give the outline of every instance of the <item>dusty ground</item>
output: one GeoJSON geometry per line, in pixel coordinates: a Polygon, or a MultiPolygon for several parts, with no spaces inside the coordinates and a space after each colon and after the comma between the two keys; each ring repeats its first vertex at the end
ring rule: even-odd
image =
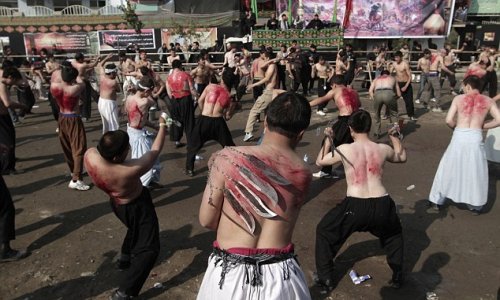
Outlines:
{"type": "MultiPolygon", "coordinates": [[[[427,212],[426,201],[438,163],[451,137],[451,131],[444,123],[444,114],[430,113],[417,108],[418,123],[408,123],[404,130],[408,159],[407,164],[387,165],[384,183],[398,206],[404,231],[407,283],[402,289],[395,291],[386,287],[390,272],[377,240],[368,234],[361,233],[353,235],[342,248],[337,261],[338,287],[329,295],[330,299],[425,299],[428,292],[434,292],[441,299],[498,299],[500,283],[500,248],[498,191],[500,187],[499,166],[490,164],[489,200],[485,213],[475,217],[461,206],[450,205],[438,213],[427,212]],[[356,287],[346,273],[353,268],[360,274],[369,274],[374,278],[356,287]],[[412,191],[405,189],[411,185],[416,185],[412,191]]],[[[40,102],[33,115],[25,119],[24,124],[16,129],[19,161],[17,167],[25,173],[4,177],[15,199],[17,238],[12,245],[17,248],[29,248],[33,254],[22,261],[0,265],[0,299],[105,299],[116,286],[119,274],[114,263],[125,232],[124,227],[112,213],[106,195],[94,186],[88,193],[68,190],[69,172],[64,161],[47,102],[40,102]]],[[[168,187],[153,193],[161,231],[161,253],[156,265],[142,289],[142,299],[194,299],[202,279],[214,234],[200,227],[197,217],[199,204],[206,179],[206,159],[196,163],[197,175],[193,178],[185,177],[181,171],[184,164],[185,148],[176,149],[168,142],[161,157],[163,169],[161,182],[168,187]],[[162,283],[162,288],[153,288],[154,283],[162,283]]],[[[315,228],[321,217],[345,196],[345,180],[315,179],[312,183],[309,202],[303,207],[293,240],[309,284],[314,270],[314,240],[315,228]]],[[[330,103],[330,112],[326,118],[313,114],[311,125],[297,151],[301,157],[308,153],[312,171],[318,171],[312,163],[320,145],[320,137],[316,137],[316,127],[323,126],[336,115],[330,103]]],[[[239,112],[229,123],[236,144],[242,145],[243,129],[251,102],[246,100],[243,112],[239,112]]],[[[94,103],[93,119],[86,126],[89,146],[94,146],[101,133],[100,119],[94,103]]],[[[220,147],[210,142],[200,154],[207,158],[220,147]]],[[[371,110],[370,102],[364,96],[363,105],[371,110]]],[[[313,290],[314,299],[324,299],[318,295],[313,290]]],[[[404,110],[404,104],[400,102],[400,110],[404,110]]],[[[447,103],[452,96],[445,96],[447,103]]]]}

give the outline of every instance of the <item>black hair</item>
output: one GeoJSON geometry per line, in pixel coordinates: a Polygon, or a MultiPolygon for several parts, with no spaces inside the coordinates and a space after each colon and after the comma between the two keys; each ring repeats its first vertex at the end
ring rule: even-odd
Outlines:
{"type": "Polygon", "coordinates": [[[105,67],[105,69],[111,70],[115,70],[116,72],[117,66],[113,63],[109,63],[111,64],[107,64],[105,67]]]}
{"type": "Polygon", "coordinates": [[[151,74],[151,70],[147,67],[145,66],[143,66],[139,68],[140,73],[144,76],[147,76],[151,74]]]}
{"type": "Polygon", "coordinates": [[[119,58],[126,58],[126,52],[122,50],[123,51],[119,51],[119,58]]]}
{"type": "Polygon", "coordinates": [[[78,70],[71,65],[64,65],[61,69],[61,77],[63,81],[69,84],[74,82],[74,81],[78,76],[78,70]]]}
{"type": "Polygon", "coordinates": [[[142,77],[137,86],[137,89],[140,91],[145,91],[154,88],[155,84],[154,79],[149,76],[146,76],[142,77]]]}
{"type": "Polygon", "coordinates": [[[345,83],[345,79],[344,75],[333,75],[329,82],[330,85],[336,84],[339,85],[344,85],[345,83]]]}
{"type": "Polygon", "coordinates": [[[389,70],[385,69],[381,72],[381,75],[390,75],[390,74],[389,70]]]}
{"type": "Polygon", "coordinates": [[[226,86],[230,89],[230,88],[232,85],[233,81],[233,77],[232,72],[228,71],[222,73],[221,80],[224,84],[226,86]]]}
{"type": "Polygon", "coordinates": [[[97,146],[97,149],[101,156],[106,160],[112,162],[114,158],[122,155],[127,149],[129,145],[129,138],[128,134],[124,131],[120,130],[114,131],[108,131],[101,137],[97,146]]]}
{"type": "Polygon", "coordinates": [[[17,68],[13,66],[9,66],[5,68],[4,67],[2,77],[5,78],[11,77],[12,79],[17,80],[22,79],[22,75],[21,74],[17,68]]]}
{"type": "Polygon", "coordinates": [[[179,68],[179,70],[182,66],[182,62],[181,61],[176,59],[176,61],[175,59],[172,63],[172,69],[174,69],[179,68]]]}
{"type": "Polygon", "coordinates": [[[311,111],[309,103],[305,97],[293,92],[287,92],[279,95],[270,103],[266,111],[266,119],[269,131],[278,133],[290,138],[296,138],[300,132],[306,129],[310,125],[311,111]]]}
{"type": "Polygon", "coordinates": [[[360,109],[355,112],[353,112],[349,118],[348,123],[349,127],[356,133],[369,133],[371,128],[372,119],[371,118],[370,113],[364,110],[360,109]]]}
{"type": "Polygon", "coordinates": [[[468,85],[473,89],[481,89],[483,83],[482,79],[475,75],[470,75],[463,80],[463,84],[464,86],[468,85]]]}
{"type": "Polygon", "coordinates": [[[6,59],[4,59],[2,63],[2,64],[1,68],[4,69],[11,67],[15,67],[14,63],[13,62],[13,61],[6,59]]]}
{"type": "Polygon", "coordinates": [[[315,44],[311,44],[310,47],[310,48],[317,49],[317,46],[315,44]]]}
{"type": "Polygon", "coordinates": [[[394,57],[402,57],[403,55],[401,51],[397,51],[394,53],[394,57]]]}
{"type": "Polygon", "coordinates": [[[431,51],[427,48],[425,49],[424,49],[423,53],[424,55],[429,54],[431,54],[431,51]]]}
{"type": "Polygon", "coordinates": [[[76,53],[74,57],[76,61],[77,60],[84,59],[84,54],[80,52],[76,53]]]}

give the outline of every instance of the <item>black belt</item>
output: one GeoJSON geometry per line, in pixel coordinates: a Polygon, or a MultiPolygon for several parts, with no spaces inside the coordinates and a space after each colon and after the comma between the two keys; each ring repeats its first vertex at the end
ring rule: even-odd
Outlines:
{"type": "MultiPolygon", "coordinates": [[[[215,263],[216,266],[220,262],[222,262],[221,267],[222,267],[221,278],[218,284],[221,290],[224,283],[225,275],[233,268],[244,263],[245,266],[253,266],[252,274],[253,278],[250,279],[248,273],[245,275],[246,279],[244,283],[248,284],[249,283],[253,286],[262,285],[262,274],[260,268],[261,265],[274,264],[274,263],[283,262],[291,258],[296,259],[296,255],[292,252],[274,255],[264,254],[260,254],[249,256],[234,254],[228,252],[219,248],[214,247],[212,255],[217,256],[215,263]]],[[[284,280],[288,280],[290,275],[288,264],[284,263],[284,270],[289,270],[284,272],[284,280]]]]}

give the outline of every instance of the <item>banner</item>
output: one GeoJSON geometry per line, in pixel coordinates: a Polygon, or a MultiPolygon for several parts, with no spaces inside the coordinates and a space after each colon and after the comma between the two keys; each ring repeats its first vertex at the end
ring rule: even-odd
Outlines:
{"type": "MultiPolygon", "coordinates": [[[[371,0],[337,0],[337,23],[349,25],[344,30],[344,38],[422,38],[447,36],[451,27],[451,19],[449,15],[453,15],[454,0],[423,0],[419,1],[401,0],[376,1],[371,0]],[[348,20],[343,20],[346,13],[346,1],[350,4],[350,16],[348,20]]],[[[293,17],[297,17],[298,12],[303,13],[303,19],[309,22],[317,12],[321,20],[328,22],[333,19],[336,0],[305,0],[301,1],[293,1],[291,10],[293,17]]],[[[277,0],[276,5],[278,13],[288,10],[288,0],[277,0]]]]}
{"type": "Polygon", "coordinates": [[[468,12],[469,15],[490,16],[496,16],[500,15],[500,4],[498,0],[472,0],[468,12]]]}
{"type": "Polygon", "coordinates": [[[32,49],[35,48],[38,54],[42,48],[44,48],[50,51],[54,49],[53,45],[57,46],[57,49],[65,53],[74,53],[81,52],[85,54],[97,54],[97,32],[77,32],[59,33],[24,33],[24,43],[27,55],[32,54],[32,49]]]}
{"type": "Polygon", "coordinates": [[[129,45],[133,44],[138,45],[140,49],[156,49],[155,36],[154,29],[142,29],[140,33],[136,33],[136,31],[132,29],[128,30],[115,30],[99,31],[99,45],[100,51],[108,51],[123,50],[129,45]]]}
{"type": "Polygon", "coordinates": [[[215,45],[217,40],[217,28],[197,28],[191,29],[185,28],[182,33],[177,29],[162,29],[161,36],[162,44],[165,43],[168,45],[171,43],[179,43],[183,49],[188,49],[188,46],[194,42],[197,41],[202,49],[206,49],[215,45]]]}

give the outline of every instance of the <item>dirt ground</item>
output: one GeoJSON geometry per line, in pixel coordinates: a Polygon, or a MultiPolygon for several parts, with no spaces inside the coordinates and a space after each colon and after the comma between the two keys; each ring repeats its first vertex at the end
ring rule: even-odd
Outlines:
{"type": "MultiPolygon", "coordinates": [[[[500,291],[500,207],[496,203],[500,186],[500,167],[490,163],[489,196],[484,214],[475,217],[463,207],[451,203],[439,212],[427,211],[426,201],[438,163],[451,137],[452,132],[444,123],[445,114],[427,112],[417,105],[418,123],[408,122],[403,130],[408,156],[407,164],[390,164],[386,166],[384,183],[397,205],[404,230],[406,283],[400,290],[393,290],[385,286],[391,274],[377,239],[369,234],[358,233],[349,238],[336,259],[337,288],[329,295],[321,296],[312,288],[313,299],[426,299],[426,294],[432,292],[440,299],[498,299],[500,291]],[[369,274],[374,278],[355,286],[347,274],[352,268],[360,274],[369,274]],[[406,190],[412,184],[414,189],[406,190]]],[[[33,253],[23,261],[0,264],[0,299],[73,299],[106,299],[117,285],[120,274],[115,263],[125,232],[124,227],[112,213],[107,196],[95,186],[88,192],[71,191],[66,187],[70,179],[67,165],[64,161],[48,102],[39,102],[34,114],[27,117],[17,129],[17,167],[23,174],[4,176],[15,201],[17,238],[13,243],[14,248],[27,248],[33,253]]],[[[141,299],[194,299],[202,280],[215,235],[201,227],[198,222],[198,210],[207,175],[206,163],[210,155],[221,147],[210,141],[200,153],[205,159],[197,162],[195,168],[197,176],[190,178],[182,174],[186,148],[175,149],[172,143],[166,143],[161,158],[163,168],[161,183],[166,185],[165,189],[152,192],[160,224],[161,252],[156,264],[142,290],[141,299]]],[[[300,263],[310,286],[314,267],[315,228],[322,216],[345,196],[346,186],[344,179],[313,179],[308,201],[302,209],[293,238],[300,263]]],[[[321,137],[316,135],[318,126],[322,128],[338,114],[330,103],[327,118],[313,114],[311,124],[297,150],[300,156],[308,155],[311,169],[315,172],[319,169],[313,163],[320,145],[321,137]]],[[[248,94],[242,108],[228,123],[236,144],[242,146],[243,128],[252,103],[248,94]]],[[[95,145],[101,133],[101,121],[94,102],[92,119],[86,126],[89,147],[95,145]]],[[[364,107],[373,112],[372,104],[362,92],[364,107]]],[[[404,103],[400,100],[400,111],[404,111],[404,103]]],[[[447,95],[444,102],[450,102],[451,96],[447,95]]],[[[382,137],[380,142],[388,142],[387,137],[382,137]]]]}

